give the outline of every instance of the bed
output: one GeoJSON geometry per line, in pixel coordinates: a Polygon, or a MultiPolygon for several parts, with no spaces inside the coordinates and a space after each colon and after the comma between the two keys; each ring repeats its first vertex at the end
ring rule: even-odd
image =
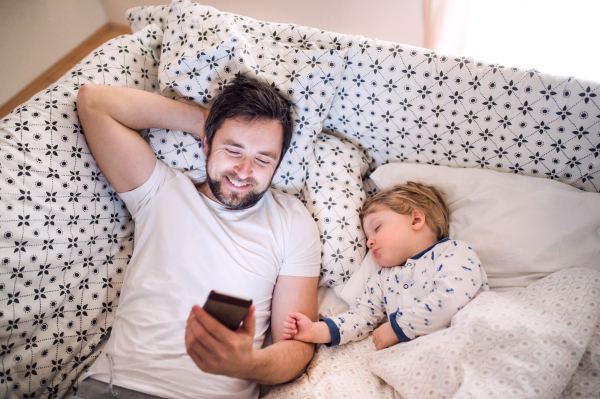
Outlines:
{"type": "MultiPolygon", "coordinates": [[[[127,11],[133,34],[121,36],[101,45],[60,79],[0,120],[0,235],[0,397],[63,398],[76,388],[76,380],[98,355],[111,328],[122,279],[132,253],[134,225],[126,208],[99,170],[88,149],[77,115],[77,90],[87,82],[137,88],[207,107],[237,72],[269,82],[295,104],[293,142],[274,178],[273,187],[300,198],[319,226],[323,246],[318,308],[323,315],[345,311],[375,268],[356,215],[365,199],[383,188],[412,179],[440,186],[451,210],[451,236],[473,244],[488,274],[491,292],[480,295],[454,317],[450,328],[376,353],[371,338],[335,348],[319,347],[305,374],[293,382],[262,390],[268,398],[600,397],[600,119],[599,83],[443,54],[420,48],[299,26],[258,21],[182,0],[167,6],[138,7],[127,11]]],[[[160,129],[140,132],[163,162],[183,171],[205,168],[201,143],[189,133],[160,129]]]]}

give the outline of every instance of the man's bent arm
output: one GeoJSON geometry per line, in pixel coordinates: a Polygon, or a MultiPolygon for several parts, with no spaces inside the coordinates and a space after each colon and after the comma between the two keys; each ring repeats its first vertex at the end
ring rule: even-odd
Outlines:
{"type": "Polygon", "coordinates": [[[317,293],[318,277],[303,277],[279,276],[273,295],[271,323],[271,328],[274,344],[264,349],[254,349],[252,345],[255,331],[254,305],[240,328],[236,331],[229,330],[198,306],[194,306],[188,319],[185,337],[186,350],[192,359],[200,369],[208,373],[225,375],[269,385],[287,382],[297,377],[304,371],[314,352],[314,345],[297,341],[283,340],[283,321],[288,312],[293,311],[304,313],[315,321],[317,314],[317,293]]]}
{"type": "Polygon", "coordinates": [[[88,145],[100,169],[117,192],[129,191],[142,185],[151,175],[156,164],[156,158],[151,148],[134,129],[155,128],[166,128],[188,132],[204,138],[204,124],[208,111],[141,90],[101,85],[86,84],[80,88],[77,100],[78,113],[88,145]]]}
{"type": "Polygon", "coordinates": [[[283,322],[288,313],[292,311],[303,313],[313,321],[317,320],[317,297],[318,277],[303,277],[279,276],[273,295],[272,305],[271,330],[274,344],[257,352],[256,366],[252,371],[256,374],[248,378],[263,384],[270,385],[282,383],[292,380],[303,373],[308,363],[313,358],[315,344],[283,339],[283,322]]]}
{"type": "Polygon", "coordinates": [[[298,341],[291,340],[287,340],[276,343],[257,352],[257,356],[256,365],[248,379],[264,385],[274,385],[288,382],[300,376],[305,370],[314,353],[314,349],[315,345],[298,341]]]}

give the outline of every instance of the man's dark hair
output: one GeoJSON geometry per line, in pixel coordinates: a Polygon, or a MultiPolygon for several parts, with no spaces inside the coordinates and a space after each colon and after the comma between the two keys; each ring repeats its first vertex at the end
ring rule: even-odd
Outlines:
{"type": "Polygon", "coordinates": [[[278,95],[275,89],[266,83],[239,74],[223,91],[216,99],[213,104],[205,124],[205,131],[209,152],[215,135],[226,119],[241,118],[247,122],[264,119],[277,121],[281,124],[283,132],[283,139],[280,159],[277,168],[279,166],[290,145],[293,132],[293,126],[290,113],[291,105],[288,101],[278,95]]]}

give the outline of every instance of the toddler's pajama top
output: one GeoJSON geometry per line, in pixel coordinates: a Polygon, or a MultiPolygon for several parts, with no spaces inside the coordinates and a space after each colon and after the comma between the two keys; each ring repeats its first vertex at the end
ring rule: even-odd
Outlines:
{"type": "Polygon", "coordinates": [[[345,313],[332,318],[322,319],[329,327],[332,339],[331,345],[337,345],[365,338],[387,315],[398,339],[402,342],[411,340],[418,336],[428,334],[449,326],[453,316],[481,291],[489,291],[487,277],[476,254],[469,246],[462,242],[445,238],[426,250],[411,258],[404,265],[379,270],[367,280],[366,287],[362,295],[358,297],[354,308],[345,313]]]}

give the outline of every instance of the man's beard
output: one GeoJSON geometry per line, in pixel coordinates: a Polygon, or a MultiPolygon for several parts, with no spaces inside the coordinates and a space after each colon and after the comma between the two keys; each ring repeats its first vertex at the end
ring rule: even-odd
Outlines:
{"type": "MultiPolygon", "coordinates": [[[[230,200],[224,199],[221,189],[221,179],[230,177],[236,181],[242,181],[234,173],[228,172],[224,172],[220,177],[220,179],[215,181],[211,177],[209,173],[207,173],[207,182],[211,191],[217,200],[226,207],[233,210],[241,210],[249,208],[253,206],[263,197],[264,193],[268,190],[269,186],[263,191],[259,193],[252,190],[244,196],[242,197],[240,193],[232,192],[230,200]]],[[[253,180],[248,180],[245,182],[254,187],[258,184],[253,180]]]]}

